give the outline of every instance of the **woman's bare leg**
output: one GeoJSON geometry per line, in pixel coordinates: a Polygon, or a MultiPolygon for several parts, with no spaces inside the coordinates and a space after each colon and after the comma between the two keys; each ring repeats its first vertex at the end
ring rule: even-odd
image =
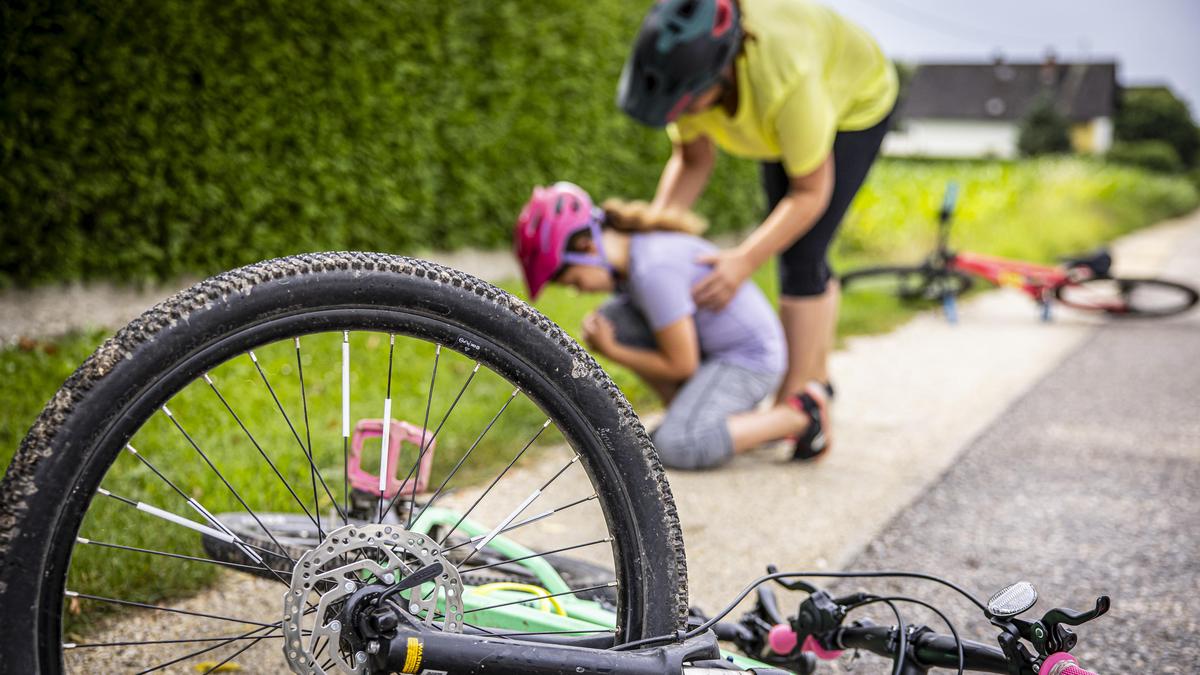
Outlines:
{"type": "Polygon", "coordinates": [[[836,280],[831,280],[823,294],[809,297],[780,296],[780,315],[788,351],[788,369],[776,397],[776,402],[781,403],[790,396],[801,392],[808,381],[829,382],[827,366],[829,355],[833,348],[840,295],[840,290],[836,280]]]}

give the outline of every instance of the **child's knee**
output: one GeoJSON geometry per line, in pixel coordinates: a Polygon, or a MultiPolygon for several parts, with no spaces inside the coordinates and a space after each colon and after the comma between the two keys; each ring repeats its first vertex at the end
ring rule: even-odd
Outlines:
{"type": "Polygon", "coordinates": [[[655,431],[652,438],[664,465],[670,468],[691,470],[713,468],[727,462],[732,455],[732,445],[724,428],[724,424],[697,426],[689,424],[676,423],[669,420],[655,431]]]}

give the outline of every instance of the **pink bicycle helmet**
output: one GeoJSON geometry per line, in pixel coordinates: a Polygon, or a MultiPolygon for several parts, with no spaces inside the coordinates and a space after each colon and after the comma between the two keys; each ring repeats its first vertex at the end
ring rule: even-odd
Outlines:
{"type": "Polygon", "coordinates": [[[586,191],[572,183],[563,181],[548,187],[535,187],[531,197],[520,214],[514,232],[514,250],[523,271],[531,299],[535,299],[547,283],[557,274],[564,264],[594,265],[612,269],[601,248],[601,226],[603,211],[594,205],[586,191]],[[597,254],[568,252],[566,248],[571,236],[588,228],[597,247],[597,254]]]}

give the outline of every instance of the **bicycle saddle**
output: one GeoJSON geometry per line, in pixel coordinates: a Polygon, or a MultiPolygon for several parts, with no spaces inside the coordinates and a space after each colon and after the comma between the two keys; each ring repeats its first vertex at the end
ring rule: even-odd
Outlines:
{"type": "Polygon", "coordinates": [[[1063,257],[1059,259],[1066,268],[1085,267],[1091,270],[1096,277],[1104,277],[1108,276],[1112,265],[1112,257],[1108,250],[1102,249],[1088,255],[1073,257],[1063,257]]]}

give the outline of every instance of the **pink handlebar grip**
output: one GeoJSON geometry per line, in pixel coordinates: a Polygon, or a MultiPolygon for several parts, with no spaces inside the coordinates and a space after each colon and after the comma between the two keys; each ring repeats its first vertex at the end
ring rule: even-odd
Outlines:
{"type": "Polygon", "coordinates": [[[775,654],[784,655],[790,655],[799,642],[796,634],[790,626],[786,624],[777,624],[771,628],[768,634],[768,643],[771,649],[775,654]]]}
{"type": "MultiPolygon", "coordinates": [[[[784,655],[791,654],[795,649],[798,642],[798,636],[788,624],[777,624],[771,628],[768,634],[768,643],[772,651],[777,654],[784,655]]],[[[801,646],[801,651],[810,652],[824,660],[834,660],[843,652],[836,650],[825,650],[812,635],[808,635],[801,646]]]]}
{"type": "Polygon", "coordinates": [[[1079,666],[1075,658],[1068,653],[1060,652],[1047,657],[1039,670],[1039,675],[1096,675],[1095,673],[1085,670],[1079,666]]]}

